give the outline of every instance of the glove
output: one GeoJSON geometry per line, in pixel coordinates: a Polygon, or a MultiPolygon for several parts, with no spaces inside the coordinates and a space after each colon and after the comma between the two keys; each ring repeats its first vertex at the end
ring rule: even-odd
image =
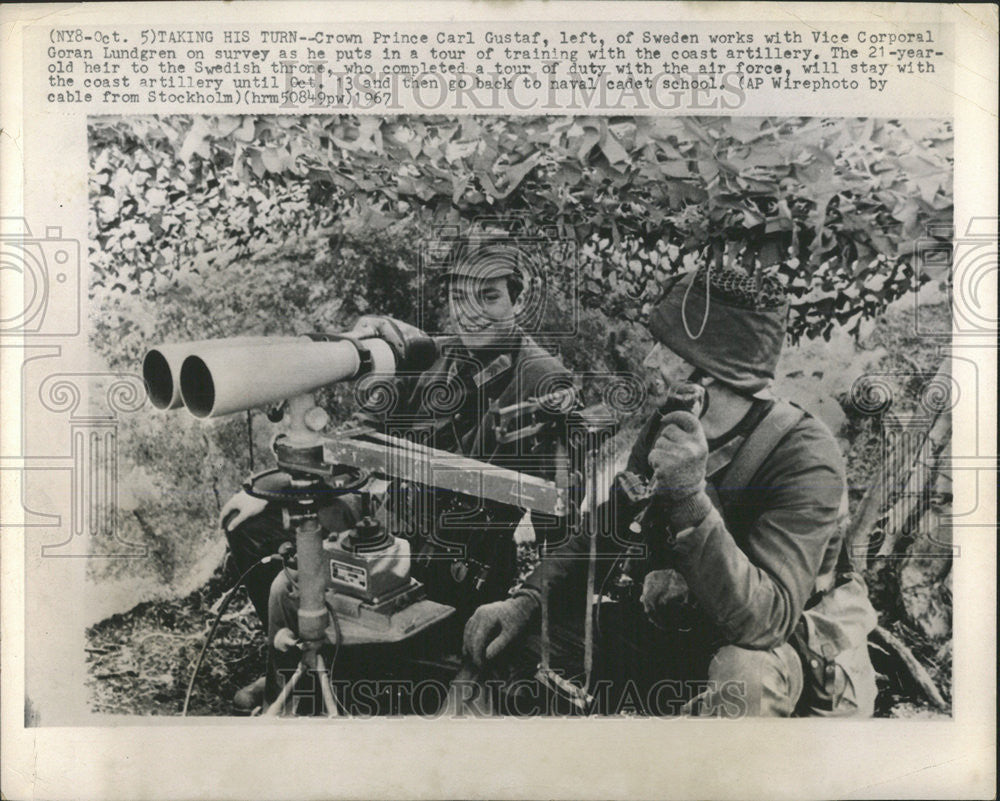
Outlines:
{"type": "Polygon", "coordinates": [[[676,622],[682,606],[688,602],[689,589],[686,581],[680,573],[672,569],[650,571],[644,578],[640,601],[647,616],[654,625],[665,629],[675,627],[670,624],[676,622]]]}
{"type": "Polygon", "coordinates": [[[653,470],[657,494],[665,500],[668,506],[667,519],[673,529],[677,530],[697,525],[708,515],[712,508],[711,502],[704,491],[706,487],[705,477],[708,451],[708,445],[700,421],[687,411],[677,411],[664,416],[662,432],[648,457],[648,461],[653,470]]]}
{"type": "Polygon", "coordinates": [[[254,497],[241,490],[231,497],[222,508],[220,512],[219,522],[224,531],[228,533],[237,526],[248,519],[262,512],[267,507],[267,501],[263,499],[254,497]]]}
{"type": "Polygon", "coordinates": [[[519,635],[526,630],[538,606],[538,602],[530,596],[524,595],[478,607],[464,628],[464,651],[472,660],[476,667],[483,667],[484,663],[493,660],[519,635]]]}
{"type": "Polygon", "coordinates": [[[653,469],[658,491],[670,501],[677,502],[696,494],[705,488],[705,475],[708,452],[708,446],[700,421],[687,411],[676,411],[664,416],[662,430],[647,460],[653,469]]]}

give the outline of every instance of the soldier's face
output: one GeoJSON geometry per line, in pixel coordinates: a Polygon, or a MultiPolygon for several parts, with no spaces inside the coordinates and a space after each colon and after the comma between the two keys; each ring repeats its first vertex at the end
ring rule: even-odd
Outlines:
{"type": "Polygon", "coordinates": [[[681,357],[658,342],[644,360],[642,365],[646,372],[647,382],[647,390],[654,400],[661,397],[676,383],[687,380],[695,368],[681,357]]]}
{"type": "Polygon", "coordinates": [[[465,346],[471,348],[484,348],[496,344],[513,330],[515,322],[515,310],[505,278],[484,279],[464,277],[457,277],[451,280],[448,293],[450,318],[454,328],[465,346]]]}

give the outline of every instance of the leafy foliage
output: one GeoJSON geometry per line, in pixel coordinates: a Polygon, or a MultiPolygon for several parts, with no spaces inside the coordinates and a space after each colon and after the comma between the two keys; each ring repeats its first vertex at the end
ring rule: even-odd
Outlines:
{"type": "MultiPolygon", "coordinates": [[[[133,372],[150,343],[250,333],[273,334],[345,329],[361,312],[388,313],[413,321],[425,243],[449,226],[454,229],[485,218],[526,222],[525,232],[575,246],[545,255],[549,321],[564,329],[567,315],[577,314],[578,337],[551,342],[572,371],[634,372],[645,348],[641,323],[664,277],[708,261],[781,275],[793,299],[791,338],[828,336],[836,325],[853,330],[923,280],[948,278],[915,263],[928,232],[946,240],[952,212],[952,133],[950,123],[928,120],[721,118],[177,116],[90,119],[90,248],[93,344],[110,368],[133,372]],[[572,282],[578,281],[583,309],[568,302],[572,282]]],[[[222,535],[211,521],[249,467],[246,421],[238,416],[203,425],[182,414],[153,415],[148,410],[122,419],[119,434],[127,502],[120,503],[119,532],[124,540],[151,545],[152,560],[93,560],[88,569],[99,579],[122,573],[176,586],[189,563],[222,535]]],[[[321,399],[337,420],[353,409],[352,389],[338,384],[321,399]]],[[[255,425],[253,453],[265,454],[270,427],[255,425]]],[[[157,667],[154,676],[179,689],[178,679],[157,667]]]]}
{"type": "Polygon", "coordinates": [[[428,237],[438,225],[515,214],[580,245],[583,302],[612,316],[642,319],[664,276],[705,260],[779,272],[794,295],[791,337],[828,335],[833,325],[856,326],[929,276],[912,268],[919,241],[930,233],[938,235],[952,222],[952,135],[950,123],[930,120],[719,118],[263,116],[98,119],[91,122],[93,286],[144,293],[157,290],[183,271],[224,266],[252,254],[278,253],[291,238],[321,246],[344,225],[376,232],[400,221],[416,224],[428,237]]]}

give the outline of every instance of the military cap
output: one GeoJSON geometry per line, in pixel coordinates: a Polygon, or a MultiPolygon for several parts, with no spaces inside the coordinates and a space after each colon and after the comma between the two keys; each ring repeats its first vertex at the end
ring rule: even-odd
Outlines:
{"type": "Polygon", "coordinates": [[[525,256],[521,249],[502,233],[482,232],[466,237],[455,245],[448,255],[444,270],[436,278],[443,280],[461,277],[485,280],[500,278],[515,277],[521,279],[524,273],[523,260],[525,256]]]}

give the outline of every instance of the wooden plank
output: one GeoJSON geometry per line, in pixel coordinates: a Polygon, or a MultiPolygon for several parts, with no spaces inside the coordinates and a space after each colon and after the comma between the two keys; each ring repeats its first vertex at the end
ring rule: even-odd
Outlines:
{"type": "Polygon", "coordinates": [[[552,482],[506,468],[387,435],[366,432],[363,437],[357,436],[323,439],[324,454],[327,461],[366,469],[386,476],[495,501],[563,518],[567,513],[567,491],[552,482]]]}

